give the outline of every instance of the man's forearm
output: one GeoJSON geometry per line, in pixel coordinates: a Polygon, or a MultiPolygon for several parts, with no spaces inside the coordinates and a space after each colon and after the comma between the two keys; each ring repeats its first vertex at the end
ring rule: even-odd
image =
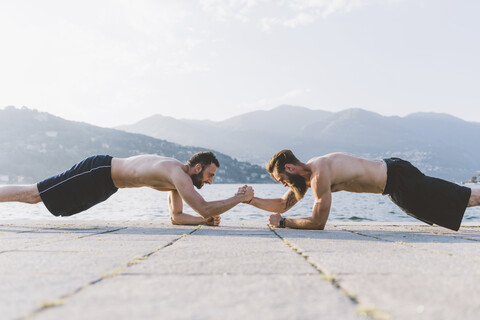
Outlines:
{"type": "Polygon", "coordinates": [[[171,220],[172,224],[179,225],[196,225],[203,224],[206,222],[205,221],[202,217],[194,216],[184,213],[177,213],[179,214],[171,215],[171,220]]]}
{"type": "Polygon", "coordinates": [[[307,229],[323,230],[326,224],[329,215],[330,209],[330,202],[315,202],[313,209],[312,216],[307,218],[285,219],[285,226],[290,228],[307,229]]]}
{"type": "Polygon", "coordinates": [[[304,218],[286,219],[285,222],[285,227],[291,228],[302,229],[308,229],[323,230],[325,226],[326,225],[315,221],[310,217],[308,218],[304,218]]]}
{"type": "Polygon", "coordinates": [[[205,207],[201,210],[198,212],[202,217],[206,219],[214,216],[219,215],[231,209],[241,202],[244,199],[238,196],[233,196],[233,197],[223,200],[214,201],[206,202],[205,207]]]}
{"type": "Polygon", "coordinates": [[[263,210],[271,212],[277,212],[282,213],[286,211],[285,204],[285,202],[281,199],[263,199],[255,197],[254,197],[250,203],[249,204],[263,210]]]}

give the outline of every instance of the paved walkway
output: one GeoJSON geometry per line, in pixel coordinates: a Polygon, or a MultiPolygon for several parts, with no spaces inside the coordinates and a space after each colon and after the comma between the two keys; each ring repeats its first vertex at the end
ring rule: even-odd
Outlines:
{"type": "Polygon", "coordinates": [[[168,223],[85,221],[71,221],[59,219],[54,221],[0,221],[0,313],[2,319],[285,319],[478,319],[480,315],[480,225],[470,224],[457,233],[425,225],[401,224],[330,223],[325,231],[312,231],[284,229],[272,230],[262,223],[223,222],[221,227],[174,226],[168,223]]]}

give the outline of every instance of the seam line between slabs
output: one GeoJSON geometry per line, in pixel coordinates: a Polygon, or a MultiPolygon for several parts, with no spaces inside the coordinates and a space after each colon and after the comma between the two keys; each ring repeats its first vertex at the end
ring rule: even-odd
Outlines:
{"type": "MultiPolygon", "coordinates": [[[[193,230],[187,233],[183,234],[176,238],[171,241],[165,245],[157,248],[150,252],[140,257],[135,258],[132,260],[127,262],[125,266],[117,269],[112,270],[103,275],[99,278],[88,283],[68,293],[63,295],[57,299],[50,300],[42,303],[40,307],[29,313],[19,318],[22,319],[29,319],[33,318],[37,315],[46,310],[51,308],[63,305],[66,300],[79,293],[106,279],[112,278],[118,276],[127,269],[132,266],[137,264],[163,249],[171,246],[181,239],[187,236],[192,234],[201,228],[201,224],[193,230]]],[[[115,230],[111,230],[101,233],[109,233],[128,228],[127,227],[115,230]]]]}
{"type": "Polygon", "coordinates": [[[273,228],[267,224],[268,228],[286,245],[293,251],[299,255],[319,273],[322,279],[327,281],[349,299],[356,307],[356,312],[361,315],[372,319],[377,320],[391,319],[391,315],[386,312],[375,307],[369,306],[364,306],[358,299],[356,295],[350,292],[344,288],[336,278],[334,274],[328,274],[321,269],[314,261],[300,249],[295,246],[290,242],[284,238],[273,228]]]}

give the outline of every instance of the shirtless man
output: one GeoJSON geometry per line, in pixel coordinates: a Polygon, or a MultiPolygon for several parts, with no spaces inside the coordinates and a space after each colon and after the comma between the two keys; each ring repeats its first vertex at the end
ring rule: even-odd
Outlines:
{"type": "Polygon", "coordinates": [[[270,226],[323,230],[326,224],[330,212],[332,192],[345,191],[360,193],[376,193],[386,195],[406,213],[429,224],[436,224],[457,231],[460,226],[466,207],[476,206],[480,205],[480,189],[472,189],[439,179],[426,176],[408,162],[397,158],[393,158],[381,160],[370,160],[350,155],[339,153],[335,153],[314,158],[305,163],[300,162],[290,150],[282,150],[274,155],[267,164],[267,170],[274,180],[290,188],[281,199],[263,199],[255,197],[248,203],[266,211],[277,212],[269,217],[270,226]],[[288,210],[303,197],[309,186],[313,189],[314,203],[311,218],[285,219],[280,214],[288,210]]]}
{"type": "Polygon", "coordinates": [[[247,202],[253,198],[253,188],[243,188],[232,197],[224,200],[207,202],[193,187],[200,189],[205,183],[211,184],[220,164],[212,152],[201,152],[196,154],[184,164],[175,159],[154,155],[143,155],[126,158],[114,158],[102,155],[90,157],[80,162],[65,172],[32,185],[0,186],[0,202],[13,201],[31,203],[43,202],[49,211],[56,216],[69,216],[85,210],[100,202],[104,201],[120,188],[149,187],[159,191],[169,191],[168,197],[171,220],[173,224],[185,224],[192,225],[201,224],[218,225],[220,221],[219,215],[234,207],[241,202],[247,202]],[[183,213],[183,204],[182,199],[201,216],[199,217],[183,213]]]}

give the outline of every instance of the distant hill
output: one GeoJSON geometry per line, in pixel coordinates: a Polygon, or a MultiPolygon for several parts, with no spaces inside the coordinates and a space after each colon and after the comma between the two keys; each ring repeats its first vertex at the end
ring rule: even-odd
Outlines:
{"type": "MultiPolygon", "coordinates": [[[[188,147],[140,134],[134,134],[119,130],[98,127],[83,123],[68,121],[52,115],[25,108],[20,109],[9,107],[0,111],[0,183],[32,183],[63,171],[69,168],[77,162],[88,156],[96,154],[109,154],[115,157],[125,157],[147,153],[173,157],[183,162],[189,159],[194,153],[208,150],[200,144],[196,147],[188,147]]],[[[263,167],[234,159],[223,153],[214,151],[221,164],[214,181],[218,183],[258,183],[273,182],[263,167]]]]}
{"type": "Polygon", "coordinates": [[[202,145],[231,155],[241,160],[263,165],[275,152],[285,148],[291,149],[303,160],[331,152],[347,152],[370,158],[379,158],[395,156],[407,159],[428,174],[454,181],[466,181],[480,169],[480,148],[478,148],[480,135],[480,123],[467,122],[449,115],[433,113],[417,113],[404,117],[387,117],[361,109],[350,109],[339,112],[331,112],[284,105],[268,111],[259,111],[251,112],[219,122],[176,119],[159,115],[155,115],[132,125],[119,126],[117,129],[143,134],[183,144],[194,145],[202,145]]]}

